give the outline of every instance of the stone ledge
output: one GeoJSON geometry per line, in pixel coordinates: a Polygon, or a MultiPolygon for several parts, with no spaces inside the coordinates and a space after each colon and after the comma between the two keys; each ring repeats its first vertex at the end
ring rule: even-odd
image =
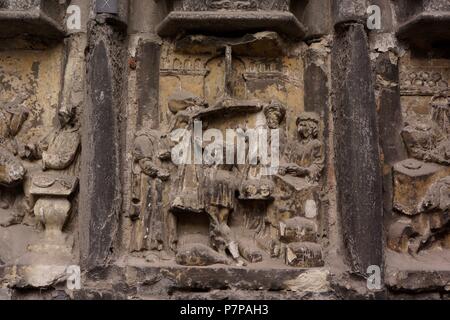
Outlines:
{"type": "Polygon", "coordinates": [[[402,254],[387,250],[386,253],[386,263],[385,282],[387,287],[393,291],[410,292],[450,292],[450,266],[448,253],[438,252],[428,253],[415,258],[406,254],[402,254]]]}
{"type": "Polygon", "coordinates": [[[87,282],[107,281],[113,279],[121,278],[121,282],[125,283],[130,287],[134,287],[146,284],[156,284],[164,280],[168,289],[173,290],[195,289],[196,290],[216,290],[233,289],[244,290],[297,291],[318,292],[323,293],[329,290],[329,270],[322,268],[306,269],[288,268],[249,268],[214,266],[206,267],[192,267],[172,266],[112,266],[105,268],[99,268],[89,271],[86,275],[87,282]],[[309,288],[307,279],[311,278],[311,285],[309,288]]]}
{"type": "Polygon", "coordinates": [[[399,26],[397,33],[398,38],[406,41],[412,45],[421,48],[427,48],[436,43],[443,41],[450,41],[450,12],[446,11],[447,12],[423,12],[418,14],[399,26]]]}
{"type": "MultiPolygon", "coordinates": [[[[220,265],[205,267],[193,267],[175,266],[169,265],[153,265],[149,266],[131,265],[115,265],[93,268],[86,272],[81,270],[83,284],[99,284],[99,288],[110,283],[131,288],[138,286],[156,284],[164,279],[168,290],[182,290],[186,289],[207,290],[222,290],[226,289],[253,290],[288,291],[322,293],[331,292],[330,285],[330,274],[327,268],[315,268],[305,269],[288,267],[284,268],[263,268],[225,267],[220,265]]],[[[15,280],[10,284],[15,288],[32,287],[39,288],[39,286],[34,286],[33,283],[40,283],[39,281],[31,283],[25,277],[37,267],[28,265],[0,267],[0,281],[15,280]]],[[[67,266],[63,265],[37,266],[40,270],[44,268],[55,270],[62,274],[67,266]]],[[[56,277],[54,283],[47,283],[41,287],[46,288],[61,281],[65,277],[56,277]]]]}
{"type": "Polygon", "coordinates": [[[306,33],[306,29],[291,12],[268,11],[250,12],[188,12],[174,11],[169,14],[157,28],[157,33],[162,37],[171,37],[176,36],[185,31],[192,32],[202,31],[213,32],[217,34],[228,33],[244,33],[270,30],[300,39],[304,37],[306,33]]]}
{"type": "Polygon", "coordinates": [[[25,35],[41,37],[47,39],[61,39],[65,36],[65,32],[61,25],[45,13],[39,10],[20,11],[10,10],[0,10],[0,38],[12,38],[25,35]]]}

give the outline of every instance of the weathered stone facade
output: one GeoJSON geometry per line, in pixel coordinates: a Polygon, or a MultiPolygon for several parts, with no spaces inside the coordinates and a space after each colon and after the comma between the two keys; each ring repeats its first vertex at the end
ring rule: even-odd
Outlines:
{"type": "Polygon", "coordinates": [[[450,32],[450,6],[446,0],[272,0],[268,1],[202,0],[118,0],[105,4],[100,0],[45,1],[0,1],[0,297],[10,299],[38,298],[45,299],[261,298],[278,299],[389,299],[418,297],[449,298],[450,285],[450,32]],[[381,29],[368,29],[369,5],[381,8],[381,29]],[[79,289],[69,286],[74,268],[81,270],[79,289]],[[69,20],[79,13],[79,26],[69,28],[69,20]],[[257,148],[258,142],[269,146],[265,157],[257,148]],[[225,144],[218,143],[218,137],[227,137],[225,144]],[[256,131],[259,141],[247,133],[256,131]]]}

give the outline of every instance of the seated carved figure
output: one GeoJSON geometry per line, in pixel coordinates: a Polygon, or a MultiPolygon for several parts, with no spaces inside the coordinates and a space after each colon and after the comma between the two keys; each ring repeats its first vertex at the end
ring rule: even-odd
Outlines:
{"type": "Polygon", "coordinates": [[[409,253],[415,255],[422,251],[435,247],[448,248],[448,240],[450,236],[448,230],[448,211],[450,207],[450,178],[449,174],[450,156],[450,103],[447,93],[442,93],[435,96],[431,101],[431,116],[427,118],[417,116],[411,117],[403,131],[402,136],[409,153],[412,158],[398,163],[394,168],[394,207],[400,216],[390,227],[389,231],[388,244],[391,249],[398,252],[409,253]]]}
{"type": "Polygon", "coordinates": [[[26,170],[17,156],[20,152],[21,149],[15,138],[28,116],[28,110],[21,106],[21,103],[26,99],[22,96],[18,96],[15,100],[0,107],[0,209],[8,209],[12,203],[3,197],[1,188],[10,187],[14,187],[22,182],[26,174],[26,170]]]}
{"type": "Polygon", "coordinates": [[[433,97],[431,107],[431,118],[426,122],[415,119],[409,122],[402,132],[402,136],[404,140],[411,157],[428,162],[432,162],[445,165],[450,165],[450,105],[449,100],[446,94],[442,94],[433,97]]]}
{"type": "Polygon", "coordinates": [[[318,139],[319,133],[319,126],[320,120],[318,116],[314,113],[305,112],[298,117],[297,122],[297,129],[300,140],[289,144],[286,153],[287,153],[286,157],[289,163],[281,164],[279,173],[282,175],[289,175],[304,178],[309,182],[317,182],[321,175],[324,165],[323,146],[322,142],[318,139]]]}
{"type": "Polygon", "coordinates": [[[441,179],[432,185],[429,189],[425,197],[422,202],[421,207],[425,212],[429,212],[435,210],[443,212],[448,212],[450,209],[450,176],[441,179]]]}
{"type": "Polygon", "coordinates": [[[23,178],[26,171],[19,159],[16,158],[20,149],[15,138],[28,116],[28,111],[20,105],[24,100],[23,96],[18,96],[14,101],[10,102],[0,108],[0,185],[7,186],[11,186],[20,182],[23,178]]]}
{"type": "Polygon", "coordinates": [[[59,126],[40,142],[39,148],[42,153],[42,169],[45,170],[49,169],[58,170],[63,170],[69,167],[73,163],[81,143],[81,138],[79,132],[79,125],[76,120],[75,109],[62,106],[58,112],[59,126]]]}

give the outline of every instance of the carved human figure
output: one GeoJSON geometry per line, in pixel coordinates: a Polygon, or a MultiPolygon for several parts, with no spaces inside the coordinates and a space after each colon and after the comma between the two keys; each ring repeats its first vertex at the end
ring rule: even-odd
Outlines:
{"type": "Polygon", "coordinates": [[[450,102],[447,91],[432,97],[430,117],[426,118],[410,114],[406,126],[401,133],[410,156],[414,158],[402,162],[410,165],[405,168],[409,170],[420,170],[425,167],[433,169],[433,173],[437,178],[430,180],[410,174],[401,167],[401,173],[396,173],[400,177],[395,179],[394,185],[395,193],[398,197],[394,197],[394,205],[398,211],[403,213],[402,217],[390,226],[388,246],[398,252],[408,252],[413,255],[436,245],[446,246],[445,242],[440,239],[450,238],[448,230],[448,211],[450,207],[450,176],[441,176],[449,170],[445,166],[450,165],[450,102]],[[422,189],[424,193],[419,197],[414,197],[406,200],[413,204],[409,205],[400,196],[409,189],[411,196],[422,189]]]}
{"type": "MultiPolygon", "coordinates": [[[[25,149],[22,145],[17,142],[15,138],[19,132],[23,124],[28,117],[28,111],[22,104],[25,98],[20,95],[13,100],[13,101],[1,106],[0,107],[0,209],[8,209],[12,204],[11,199],[6,199],[2,191],[3,188],[10,188],[19,185],[23,180],[26,173],[26,170],[21,161],[17,156],[22,154],[20,151],[25,149]]],[[[8,216],[7,221],[2,221],[2,224],[8,225],[21,218],[15,214],[8,216]]]]}
{"type": "Polygon", "coordinates": [[[168,168],[168,161],[170,161],[170,146],[166,135],[158,130],[149,130],[138,131],[134,143],[134,159],[133,178],[132,201],[132,211],[129,217],[135,221],[133,228],[132,251],[140,251],[146,249],[162,251],[164,244],[165,227],[174,229],[172,221],[171,226],[165,226],[165,215],[162,206],[162,194],[164,191],[164,182],[170,178],[170,172],[168,168]]]}
{"type": "Polygon", "coordinates": [[[440,179],[429,188],[426,195],[421,204],[420,207],[424,212],[429,212],[435,210],[435,211],[444,212],[450,210],[450,176],[440,179]]]}
{"type": "Polygon", "coordinates": [[[76,117],[76,109],[64,106],[60,108],[58,113],[59,127],[57,127],[39,143],[39,148],[42,158],[42,169],[45,170],[51,169],[56,170],[63,170],[69,167],[73,162],[77,154],[81,142],[81,138],[79,132],[79,124],[76,117]]]}
{"type": "Polygon", "coordinates": [[[319,139],[320,119],[317,114],[309,112],[303,112],[298,118],[296,123],[299,141],[289,143],[286,152],[286,157],[289,163],[281,164],[279,173],[282,175],[289,175],[304,178],[309,182],[316,182],[320,179],[324,164],[323,144],[319,139]]]}
{"type": "Polygon", "coordinates": [[[172,211],[191,212],[200,212],[204,211],[203,195],[201,191],[201,166],[195,165],[194,153],[202,150],[203,147],[201,142],[196,140],[194,134],[195,118],[201,110],[208,107],[207,103],[201,98],[188,92],[182,91],[177,91],[169,98],[169,109],[174,115],[170,129],[171,140],[176,145],[172,150],[172,161],[175,161],[178,167],[177,169],[176,186],[172,196],[172,211]]]}
{"type": "Polygon", "coordinates": [[[432,162],[445,165],[450,165],[450,102],[447,93],[442,93],[432,98],[431,104],[431,114],[430,119],[426,122],[412,118],[403,130],[402,135],[410,155],[415,158],[427,162],[432,162]]]}
{"type": "Polygon", "coordinates": [[[247,179],[249,180],[265,178],[271,174],[271,162],[272,156],[277,157],[284,152],[285,140],[284,130],[280,130],[280,127],[285,117],[286,109],[282,103],[276,100],[272,100],[264,109],[263,111],[265,118],[261,124],[257,119],[256,130],[257,138],[266,137],[267,144],[264,146],[259,143],[251,143],[249,146],[246,173],[247,179]],[[273,133],[276,133],[277,141],[272,141],[273,133]],[[272,154],[273,149],[278,154],[272,154]],[[261,158],[267,156],[266,160],[261,158]],[[261,150],[263,146],[266,150],[261,150]]]}
{"type": "Polygon", "coordinates": [[[15,100],[0,107],[0,165],[2,170],[0,170],[0,185],[7,186],[12,186],[21,182],[25,174],[25,169],[17,157],[20,148],[15,138],[15,137],[19,132],[23,124],[28,117],[28,110],[21,105],[25,98],[22,96],[18,96],[15,100]]]}
{"type": "Polygon", "coordinates": [[[240,255],[239,244],[233,232],[229,226],[229,219],[231,214],[235,209],[235,195],[237,188],[238,175],[237,168],[233,165],[215,164],[205,168],[204,173],[205,174],[203,187],[204,193],[205,209],[210,218],[210,230],[211,242],[214,249],[225,256],[228,252],[239,265],[246,265],[240,255]]]}

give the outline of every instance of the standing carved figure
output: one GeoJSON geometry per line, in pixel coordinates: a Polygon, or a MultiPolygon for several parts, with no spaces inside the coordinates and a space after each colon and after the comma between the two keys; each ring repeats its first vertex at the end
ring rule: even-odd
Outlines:
{"type": "Polygon", "coordinates": [[[159,131],[153,130],[143,130],[137,133],[134,144],[134,156],[132,208],[131,219],[135,221],[133,237],[131,246],[133,251],[140,251],[146,249],[162,251],[164,243],[164,236],[165,222],[162,201],[164,182],[170,178],[170,174],[165,163],[170,159],[170,151],[165,149],[169,147],[166,136],[159,131]]]}

